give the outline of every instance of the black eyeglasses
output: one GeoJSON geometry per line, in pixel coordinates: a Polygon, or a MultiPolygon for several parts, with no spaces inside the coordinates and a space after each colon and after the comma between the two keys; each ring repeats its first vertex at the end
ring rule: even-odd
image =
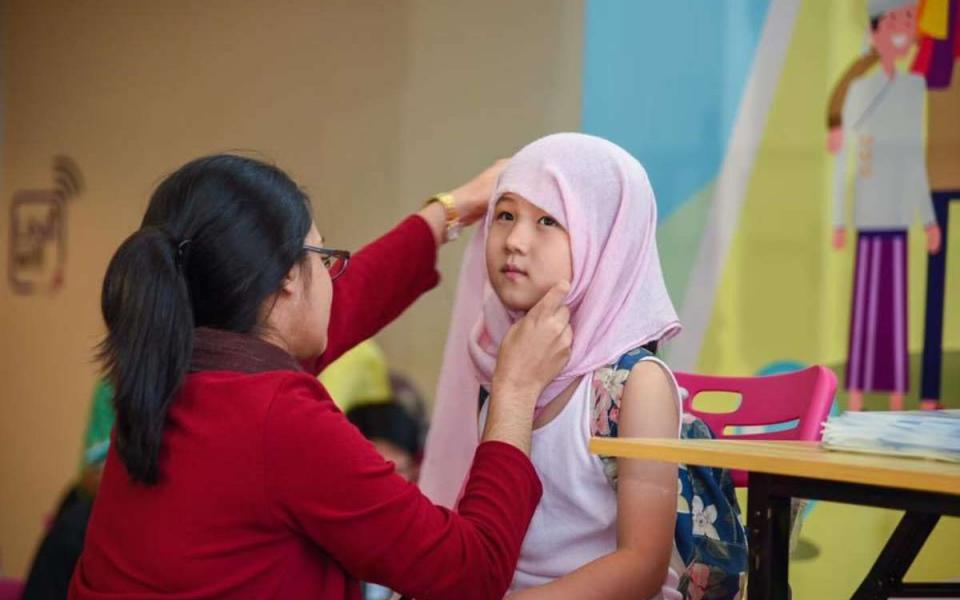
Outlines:
{"type": "Polygon", "coordinates": [[[351,255],[350,251],[332,249],[304,244],[304,249],[308,251],[314,252],[320,255],[324,265],[330,273],[331,280],[335,280],[344,273],[351,255]]]}

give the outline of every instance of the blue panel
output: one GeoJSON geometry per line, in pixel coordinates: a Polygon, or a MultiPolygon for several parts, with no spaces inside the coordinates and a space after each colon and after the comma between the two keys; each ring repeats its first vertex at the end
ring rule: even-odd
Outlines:
{"type": "Polygon", "coordinates": [[[609,138],[629,150],[646,166],[657,194],[661,220],[716,176],[726,148],[769,5],[768,0],[587,0],[582,113],[582,131],[609,138]]]}

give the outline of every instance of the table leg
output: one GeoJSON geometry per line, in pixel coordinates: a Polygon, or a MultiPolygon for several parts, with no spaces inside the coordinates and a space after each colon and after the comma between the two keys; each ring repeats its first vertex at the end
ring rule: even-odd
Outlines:
{"type": "Polygon", "coordinates": [[[902,579],[942,515],[960,516],[960,503],[955,495],[914,491],[905,489],[785,476],[772,476],[767,481],[767,495],[813,498],[826,501],[907,511],[892,535],[866,578],[853,596],[856,600],[897,597],[935,598],[960,598],[960,583],[903,583],[902,579]]]}
{"type": "Polygon", "coordinates": [[[852,600],[865,600],[884,599],[894,596],[910,594],[916,597],[949,597],[957,592],[959,586],[947,584],[903,584],[903,578],[936,525],[940,517],[936,514],[906,512],[893,533],[867,576],[852,597],[852,600]]]}
{"type": "Polygon", "coordinates": [[[776,494],[771,485],[776,476],[755,472],[750,474],[748,493],[749,574],[747,588],[748,600],[789,600],[788,574],[790,518],[790,497],[776,494]]]}

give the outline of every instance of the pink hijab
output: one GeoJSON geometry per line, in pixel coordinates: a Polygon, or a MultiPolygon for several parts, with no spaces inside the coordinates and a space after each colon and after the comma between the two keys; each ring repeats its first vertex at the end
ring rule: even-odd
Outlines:
{"type": "MultiPolygon", "coordinates": [[[[506,192],[517,194],[552,215],[569,233],[573,266],[571,286],[566,302],[570,308],[573,343],[569,362],[538,399],[537,407],[544,406],[576,378],[610,364],[631,349],[675,335],[681,329],[663,280],[655,237],[657,216],[654,194],[641,163],[617,145],[600,138],[577,133],[559,133],[542,138],[526,146],[511,159],[500,178],[490,201],[491,207],[506,192]]],[[[507,310],[492,290],[486,273],[484,248],[492,217],[489,210],[483,228],[474,235],[464,257],[436,398],[420,483],[421,489],[436,503],[451,507],[455,504],[478,444],[478,385],[490,385],[499,345],[511,325],[522,316],[507,310]]]]}

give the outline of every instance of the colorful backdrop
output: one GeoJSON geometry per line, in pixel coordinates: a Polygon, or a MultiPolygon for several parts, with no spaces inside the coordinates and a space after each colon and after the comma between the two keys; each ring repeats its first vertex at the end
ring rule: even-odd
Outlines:
{"type": "MultiPolygon", "coordinates": [[[[843,377],[846,361],[855,243],[840,251],[832,248],[834,159],[827,150],[826,108],[832,89],[847,67],[868,48],[866,3],[858,0],[675,0],[671,1],[589,0],[585,16],[582,130],[608,137],[626,147],[647,166],[660,206],[659,242],[668,285],[686,329],[666,353],[675,369],[720,374],[756,374],[787,365],[826,364],[835,369],[841,382],[837,404],[846,406],[843,377]]],[[[900,517],[895,512],[819,503],[809,513],[790,573],[796,599],[849,597],[900,517]]],[[[960,70],[955,70],[952,87],[928,91],[925,119],[938,124],[928,137],[927,154],[956,159],[934,165],[931,184],[936,189],[960,189],[960,136],[955,135],[960,114],[960,70]]],[[[941,398],[946,405],[960,408],[960,218],[955,216],[944,234],[955,242],[946,251],[945,311],[943,324],[941,398]]],[[[908,238],[908,346],[911,369],[907,408],[917,408],[926,313],[927,252],[924,232],[918,216],[908,238]]],[[[914,578],[960,578],[955,556],[960,549],[960,521],[950,518],[942,522],[909,575],[914,578]]],[[[867,409],[886,408],[886,396],[867,394],[867,409]]],[[[908,71],[915,62],[911,55],[897,66],[908,71]]]]}

